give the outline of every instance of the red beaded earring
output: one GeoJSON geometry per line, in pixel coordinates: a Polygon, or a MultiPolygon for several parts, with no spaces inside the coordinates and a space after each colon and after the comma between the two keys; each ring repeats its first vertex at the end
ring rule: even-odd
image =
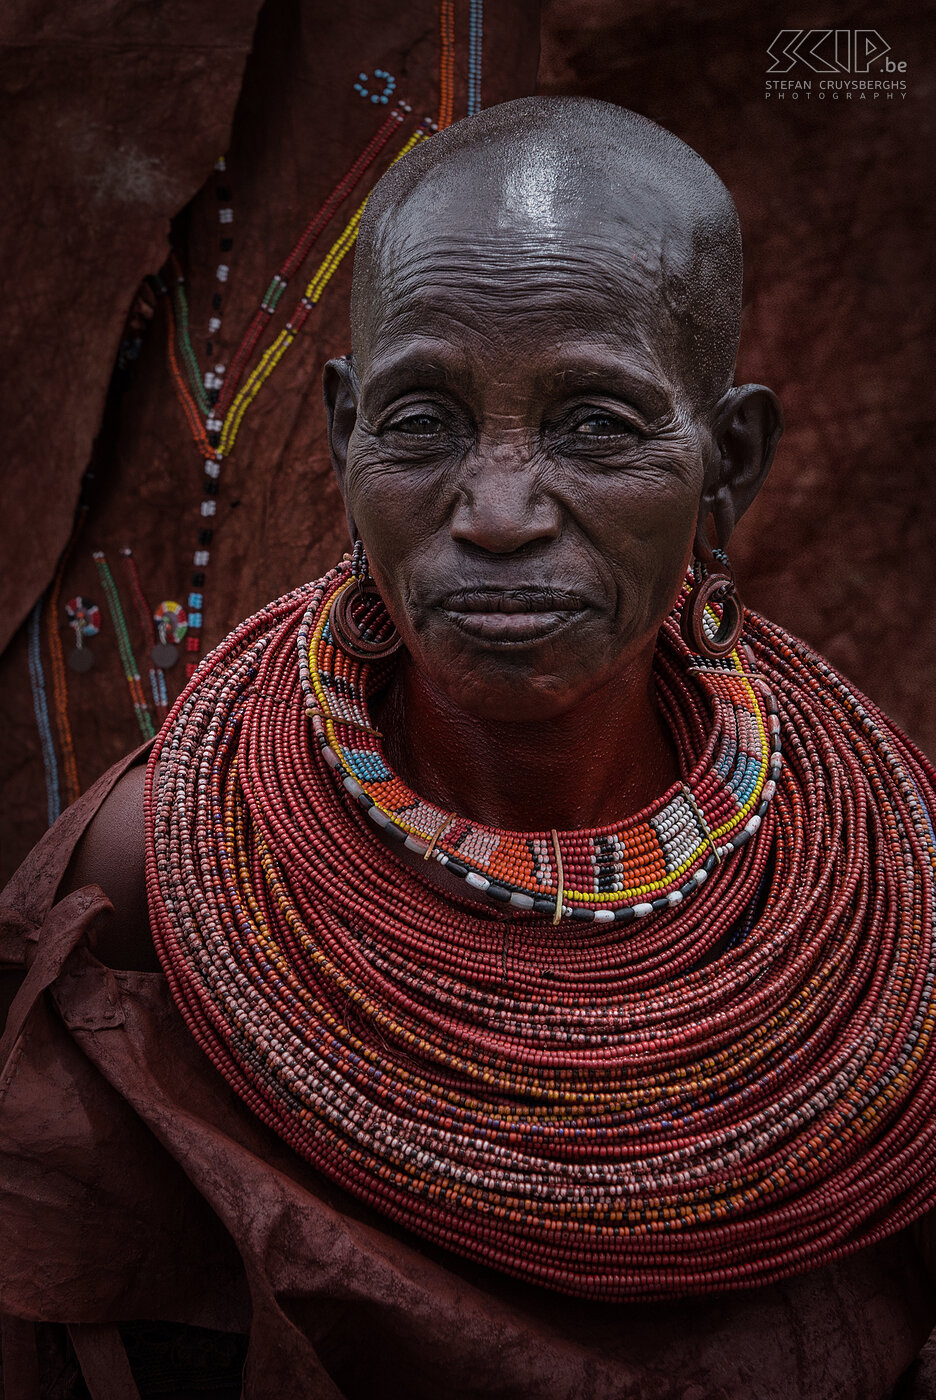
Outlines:
{"type": "Polygon", "coordinates": [[[386,607],[374,581],[370,576],[363,541],[356,539],[351,561],[351,572],[355,583],[340,590],[332,607],[329,620],[334,637],[341,649],[356,660],[372,662],[388,658],[402,646],[402,640],[387,612],[386,607]]]}
{"type": "Polygon", "coordinates": [[[741,636],[744,618],[743,606],[736,592],[733,571],[727,555],[722,549],[714,549],[704,563],[696,557],[693,561],[694,582],[681,612],[680,629],[684,640],[689,648],[697,654],[713,659],[721,659],[735,649],[741,636]],[[710,636],[705,626],[705,612],[710,603],[721,607],[721,618],[715,631],[710,636]]]}

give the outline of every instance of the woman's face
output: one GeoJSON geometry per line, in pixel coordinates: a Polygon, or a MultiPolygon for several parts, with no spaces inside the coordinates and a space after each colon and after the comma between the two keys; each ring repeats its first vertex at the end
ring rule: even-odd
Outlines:
{"type": "Polygon", "coordinates": [[[690,554],[713,437],[679,373],[678,337],[661,291],[662,252],[644,247],[623,269],[620,246],[595,233],[570,250],[561,240],[494,230],[413,239],[394,250],[392,291],[369,326],[366,351],[353,366],[336,361],[325,382],[332,409],[332,445],[350,517],[367,550],[370,569],[414,662],[463,710],[480,718],[530,720],[562,714],[653,645],[658,628],[676,599],[690,554]]]}

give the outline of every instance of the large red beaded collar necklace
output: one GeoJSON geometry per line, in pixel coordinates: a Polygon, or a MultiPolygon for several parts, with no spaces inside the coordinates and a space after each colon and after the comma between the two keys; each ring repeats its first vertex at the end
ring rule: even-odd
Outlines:
{"type": "Polygon", "coordinates": [[[780,774],[780,737],[776,703],[760,678],[746,674],[738,651],[719,662],[697,658],[691,669],[699,682],[697,719],[707,700],[715,718],[706,747],[686,778],[645,811],[618,824],[593,830],[524,832],[493,829],[441,809],[415,795],[387,765],[380,735],[371,725],[367,705],[374,667],[344,654],[329,622],[343,594],[357,587],[353,578],[339,583],[327,609],[311,603],[299,628],[299,669],[308,712],[325,760],[373,822],[417,855],[435,860],[488,898],[521,909],[584,921],[625,923],[674,906],[695,893],[721,859],[734,855],[760,827],[780,774]]]}
{"type": "Polygon", "coordinates": [[[656,661],[657,693],[683,763],[683,783],[638,817],[597,834],[557,833],[496,833],[425,810],[387,766],[368,722],[366,700],[382,674],[342,659],[330,631],[329,610],[350,576],[342,567],[248,619],[201,666],[158,737],[147,779],[148,886],[154,938],[177,1004],[198,1043],[248,1106],[323,1175],[427,1240],[521,1278],[573,1294],[609,1299],[661,1298],[750,1286],[816,1267],[894,1233],[936,1204],[936,1094],[933,773],[912,746],[808,648],[751,614],[743,648],[724,664],[701,669],[671,617],[662,630],[656,661]],[[435,889],[414,858],[430,848],[489,900],[435,889]],[[380,839],[372,822],[391,824],[409,855],[380,839]],[[773,731],[783,732],[782,769],[773,731]]]}

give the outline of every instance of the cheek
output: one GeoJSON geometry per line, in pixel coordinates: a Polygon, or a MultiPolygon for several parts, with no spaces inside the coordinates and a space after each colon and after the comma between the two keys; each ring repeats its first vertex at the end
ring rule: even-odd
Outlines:
{"type": "MultiPolygon", "coordinates": [[[[559,499],[568,526],[548,548],[549,577],[596,599],[600,611],[589,628],[590,647],[615,655],[657,628],[674,604],[688,564],[702,490],[703,464],[698,444],[685,439],[644,444],[637,462],[616,469],[549,471],[546,488],[559,499]]],[[[365,438],[350,462],[346,479],[349,510],[367,547],[371,572],[409,649],[432,656],[434,665],[456,664],[475,653],[425,610],[426,580],[458,585],[463,561],[449,531],[450,501],[444,473],[382,460],[365,438]]],[[[579,634],[568,634],[559,651],[578,645],[579,634]]],[[[569,670],[570,658],[566,655],[560,669],[569,670]]]]}
{"type": "Polygon", "coordinates": [[[617,480],[604,480],[591,508],[597,526],[592,539],[601,550],[615,576],[625,609],[651,623],[655,615],[666,616],[677,597],[690,557],[703,485],[703,468],[700,454],[690,448],[680,449],[655,447],[636,470],[617,480]]]}
{"type": "Polygon", "coordinates": [[[432,555],[444,518],[439,487],[427,474],[388,465],[362,455],[348,470],[346,481],[347,504],[359,534],[366,544],[370,570],[398,625],[408,606],[408,585],[419,571],[419,565],[432,555]]]}

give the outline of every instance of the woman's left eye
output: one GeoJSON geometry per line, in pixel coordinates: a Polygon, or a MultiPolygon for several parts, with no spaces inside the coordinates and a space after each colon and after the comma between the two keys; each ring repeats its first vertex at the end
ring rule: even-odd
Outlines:
{"type": "Polygon", "coordinates": [[[574,431],[579,435],[595,437],[609,437],[622,435],[635,432],[634,428],[625,419],[609,413],[593,413],[582,419],[574,426],[574,431]]]}
{"type": "Polygon", "coordinates": [[[410,414],[388,424],[389,430],[415,436],[428,436],[435,435],[442,426],[441,421],[437,416],[426,413],[410,414]]]}

